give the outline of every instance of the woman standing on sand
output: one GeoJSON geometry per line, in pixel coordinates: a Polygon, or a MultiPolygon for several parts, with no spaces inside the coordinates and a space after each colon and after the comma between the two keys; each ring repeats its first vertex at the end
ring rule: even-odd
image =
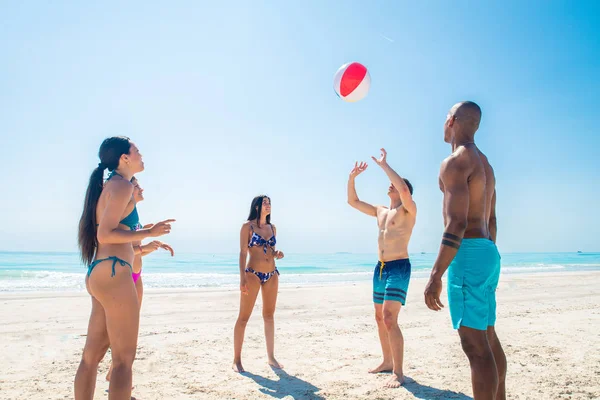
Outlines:
{"type": "Polygon", "coordinates": [[[233,370],[240,373],[244,371],[241,361],[241,353],[246,325],[251,315],[259,291],[262,291],[264,328],[269,365],[275,368],[284,368],[274,357],[274,318],[278,289],[278,278],[279,274],[274,260],[283,258],[284,254],[280,251],[275,249],[276,241],[276,228],[271,222],[271,202],[269,197],[262,195],[254,198],[252,202],[248,219],[242,226],[240,234],[240,256],[239,260],[240,274],[240,308],[239,315],[234,328],[234,353],[233,370]]]}
{"type": "MultiPolygon", "coordinates": [[[[157,240],[155,240],[145,245],[141,245],[141,241],[132,242],[134,250],[134,259],[132,271],[132,275],[138,299],[138,304],[141,312],[141,307],[143,295],[143,283],[141,275],[142,271],[142,257],[152,253],[160,248],[167,250],[174,256],[174,251],[169,245],[157,240]]],[[[130,180],[134,187],[133,190],[133,196],[136,206],[136,215],[137,213],[137,204],[144,200],[143,189],[139,184],[139,182],[135,176],[130,180]]],[[[105,380],[110,381],[111,374],[113,369],[112,362],[105,380]]],[[[132,230],[137,230],[141,228],[139,221],[136,224],[132,226],[132,230]]],[[[143,226],[144,229],[148,229],[152,228],[153,224],[150,224],[143,226]]]]}
{"type": "Polygon", "coordinates": [[[112,361],[115,373],[109,385],[109,400],[122,399],[131,400],[132,366],[136,351],[139,321],[139,308],[137,296],[131,273],[135,255],[132,243],[149,237],[157,237],[170,233],[172,219],[159,222],[149,229],[131,230],[137,214],[132,196],[133,186],[131,179],[133,175],[144,170],[142,156],[135,144],[125,137],[112,137],[104,140],[99,149],[100,162],[91,174],[85,198],[84,207],[80,221],[78,239],[82,260],[89,265],[86,280],[86,288],[91,296],[92,306],[86,341],[81,361],[74,381],[75,400],[93,399],[99,362],[102,360],[110,344],[112,348],[112,361]],[[103,186],[103,176],[105,168],[114,173],[103,186]]]}

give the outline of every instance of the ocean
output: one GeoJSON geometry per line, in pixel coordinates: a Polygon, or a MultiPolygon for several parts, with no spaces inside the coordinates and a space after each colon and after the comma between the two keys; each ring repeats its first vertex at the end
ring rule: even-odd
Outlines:
{"type": "MultiPolygon", "coordinates": [[[[0,292],[47,291],[85,291],[84,280],[87,268],[81,264],[77,253],[55,252],[50,253],[34,252],[0,252],[0,292]]],[[[165,252],[156,252],[144,258],[143,271],[143,281],[146,289],[173,288],[235,288],[239,283],[238,254],[177,254],[173,258],[165,252]]],[[[376,254],[361,254],[338,253],[334,254],[287,254],[284,259],[277,261],[277,265],[280,272],[280,286],[293,286],[347,284],[370,281],[377,261],[376,254]]],[[[580,271],[600,270],[600,253],[502,253],[502,274],[580,271]]],[[[412,276],[416,278],[428,276],[436,256],[434,253],[410,254],[412,266],[412,276]]]]}

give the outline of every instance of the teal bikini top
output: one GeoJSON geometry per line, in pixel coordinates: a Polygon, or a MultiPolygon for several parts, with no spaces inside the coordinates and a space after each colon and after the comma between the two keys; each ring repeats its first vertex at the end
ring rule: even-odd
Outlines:
{"type": "MultiPolygon", "coordinates": [[[[127,226],[132,230],[138,230],[142,227],[140,223],[139,217],[136,205],[134,203],[134,207],[130,214],[120,221],[120,224],[127,226]]],[[[115,171],[112,171],[107,179],[108,182],[111,178],[116,175],[123,177],[115,171]]]]}
{"type": "Polygon", "coordinates": [[[134,207],[131,213],[122,220],[119,223],[127,226],[132,230],[137,230],[141,228],[139,217],[136,206],[134,204],[134,207]]]}

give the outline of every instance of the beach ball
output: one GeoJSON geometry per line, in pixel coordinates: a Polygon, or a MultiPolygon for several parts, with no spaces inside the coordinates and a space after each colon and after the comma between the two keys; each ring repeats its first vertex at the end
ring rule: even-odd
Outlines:
{"type": "Polygon", "coordinates": [[[337,95],[343,100],[347,102],[355,102],[364,98],[367,94],[369,90],[371,81],[370,74],[365,66],[357,62],[352,62],[343,65],[338,69],[334,76],[334,89],[337,95]]]}

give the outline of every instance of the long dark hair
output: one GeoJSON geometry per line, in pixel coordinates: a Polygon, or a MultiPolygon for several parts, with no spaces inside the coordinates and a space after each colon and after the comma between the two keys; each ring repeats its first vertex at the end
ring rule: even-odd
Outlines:
{"type": "MultiPolygon", "coordinates": [[[[259,195],[254,198],[251,203],[250,212],[247,220],[250,221],[256,219],[260,227],[260,222],[262,211],[262,205],[264,198],[271,199],[266,195],[259,195]]],[[[271,213],[266,218],[267,224],[271,225],[270,219],[271,221],[271,213]]]]}
{"type": "Polygon", "coordinates": [[[101,144],[98,155],[101,161],[96,168],[92,171],[86,193],[83,211],[79,223],[78,242],[81,253],[81,258],[84,263],[88,265],[93,261],[97,247],[96,209],[103,187],[104,170],[114,171],[118,168],[120,159],[123,154],[129,154],[131,145],[129,138],[125,137],[111,137],[104,140],[101,144]]]}

